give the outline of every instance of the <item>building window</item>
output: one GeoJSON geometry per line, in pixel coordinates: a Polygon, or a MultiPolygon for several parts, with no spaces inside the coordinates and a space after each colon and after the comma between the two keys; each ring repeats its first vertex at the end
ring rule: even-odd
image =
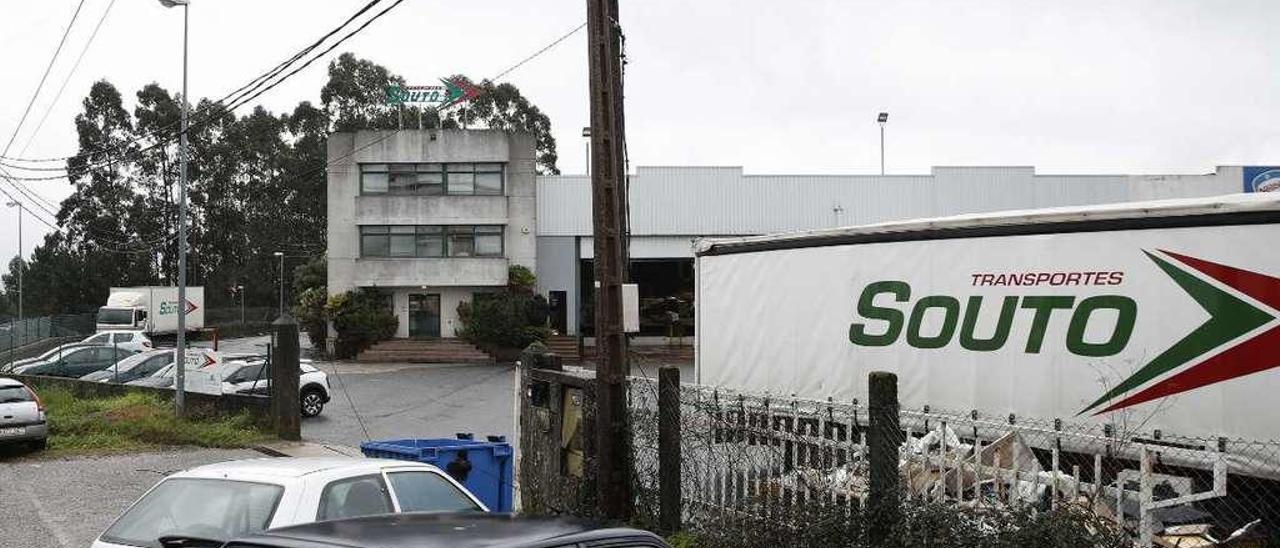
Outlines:
{"type": "Polygon", "coordinates": [[[443,232],[443,227],[439,226],[416,226],[417,234],[417,257],[443,257],[445,246],[443,232]]]}
{"type": "Polygon", "coordinates": [[[368,225],[360,227],[361,245],[361,257],[378,258],[497,257],[502,257],[504,249],[503,241],[504,227],[500,225],[455,225],[451,226],[429,225],[418,226],[410,225],[368,225]]]}
{"type": "Polygon", "coordinates": [[[503,196],[504,165],[500,163],[384,163],[380,164],[360,164],[361,193],[376,195],[482,195],[503,196]]]}
{"type": "Polygon", "coordinates": [[[474,227],[470,226],[450,226],[448,229],[449,234],[448,243],[448,255],[451,257],[469,257],[474,256],[474,227]]]}
{"type": "Polygon", "coordinates": [[[389,256],[390,252],[389,241],[389,231],[387,226],[363,226],[361,229],[361,255],[365,257],[384,257],[389,256]]]}
{"type": "Polygon", "coordinates": [[[476,226],[474,229],[474,248],[476,256],[489,257],[502,256],[503,252],[503,227],[499,226],[476,226]]]}
{"type": "Polygon", "coordinates": [[[416,231],[414,226],[390,226],[389,249],[391,257],[416,257],[416,231]]]}

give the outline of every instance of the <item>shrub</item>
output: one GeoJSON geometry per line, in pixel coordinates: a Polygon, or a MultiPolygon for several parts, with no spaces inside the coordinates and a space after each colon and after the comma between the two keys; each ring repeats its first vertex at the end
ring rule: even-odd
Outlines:
{"type": "Polygon", "coordinates": [[[337,335],[334,346],[335,355],[339,358],[350,358],[379,341],[391,338],[398,328],[398,320],[395,315],[384,307],[383,299],[376,291],[366,288],[355,291],[351,291],[330,297],[325,307],[325,314],[333,323],[337,335]]]}
{"type": "Polygon", "coordinates": [[[533,292],[536,282],[533,273],[523,266],[515,265],[510,268],[508,286],[505,290],[493,293],[477,294],[471,302],[461,302],[456,310],[463,327],[460,333],[462,337],[487,350],[504,349],[521,349],[535,341],[545,341],[552,331],[546,325],[549,312],[549,305],[544,297],[533,292]]]}
{"type": "Polygon", "coordinates": [[[521,265],[511,265],[509,269],[508,289],[514,292],[533,293],[536,285],[536,275],[526,267],[521,265]]]}

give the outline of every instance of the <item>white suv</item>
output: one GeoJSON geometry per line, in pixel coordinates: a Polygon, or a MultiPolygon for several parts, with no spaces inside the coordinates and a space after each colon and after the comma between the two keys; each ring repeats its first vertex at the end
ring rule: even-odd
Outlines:
{"type": "Polygon", "coordinates": [[[403,512],[485,512],[489,511],[477,498],[435,466],[407,461],[353,458],[270,458],[235,461],[204,466],[168,476],[127,509],[93,544],[92,548],[127,548],[159,545],[159,537],[180,536],[210,541],[199,546],[216,546],[230,539],[270,528],[319,521],[403,512]]]}
{"type": "MultiPolygon", "coordinates": [[[[222,385],[222,392],[270,396],[270,369],[265,359],[259,358],[252,358],[245,360],[229,361],[223,366],[222,385]]],[[[319,415],[330,399],[330,388],[326,373],[313,366],[311,360],[302,360],[299,365],[299,398],[302,417],[313,417],[319,415]]]]}
{"type": "Polygon", "coordinates": [[[85,339],[82,343],[94,344],[111,345],[137,353],[152,350],[154,346],[152,341],[143,333],[139,331],[114,330],[110,331],[102,331],[85,339]]]}

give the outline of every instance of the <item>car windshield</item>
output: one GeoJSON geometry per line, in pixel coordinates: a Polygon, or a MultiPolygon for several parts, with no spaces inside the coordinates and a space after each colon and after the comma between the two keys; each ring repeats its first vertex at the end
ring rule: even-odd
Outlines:
{"type": "Polygon", "coordinates": [[[124,513],[102,536],[102,540],[111,543],[150,548],[162,548],[157,539],[167,536],[186,536],[225,542],[231,538],[260,531],[266,528],[272,517],[283,492],[283,487],[276,485],[219,479],[174,478],[165,480],[124,513]]]}
{"type": "Polygon", "coordinates": [[[116,324],[131,325],[133,322],[133,309],[121,309],[101,308],[98,314],[97,323],[102,324],[116,324]]]}
{"type": "Polygon", "coordinates": [[[74,349],[84,345],[82,343],[71,343],[73,344],[63,345],[50,350],[36,358],[36,361],[44,361],[58,356],[62,354],[65,354],[74,349]]]}
{"type": "Polygon", "coordinates": [[[0,386],[0,404],[11,403],[26,402],[33,401],[30,393],[22,386],[0,386]]]}
{"type": "Polygon", "coordinates": [[[132,355],[121,360],[111,367],[107,368],[107,371],[112,371],[125,372],[129,371],[141,363],[157,355],[153,353],[140,353],[132,355]]]}

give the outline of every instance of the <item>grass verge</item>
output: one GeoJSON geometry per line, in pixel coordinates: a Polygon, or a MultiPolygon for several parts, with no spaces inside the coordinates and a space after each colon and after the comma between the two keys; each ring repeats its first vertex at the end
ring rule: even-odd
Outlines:
{"type": "Polygon", "coordinates": [[[47,456],[61,456],[94,453],[119,453],[173,446],[192,446],[218,448],[234,448],[245,447],[267,439],[270,433],[259,428],[247,412],[229,417],[198,417],[180,418],[175,415],[172,404],[155,395],[136,393],[104,398],[78,398],[68,390],[48,389],[40,392],[45,405],[50,429],[47,456]]]}

